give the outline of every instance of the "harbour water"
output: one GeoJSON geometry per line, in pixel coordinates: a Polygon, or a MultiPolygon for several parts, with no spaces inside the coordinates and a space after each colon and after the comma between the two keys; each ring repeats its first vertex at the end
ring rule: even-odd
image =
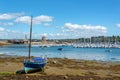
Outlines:
{"type": "MultiPolygon", "coordinates": [[[[94,60],[109,61],[120,61],[120,48],[76,48],[72,46],[57,46],[41,47],[38,45],[32,45],[31,52],[31,56],[37,56],[35,57],[41,56],[45,56],[51,58],[55,57],[60,58],[78,59],[90,60],[94,60]],[[58,48],[62,48],[62,50],[58,50],[58,48]]],[[[14,56],[14,55],[21,56],[28,56],[28,45],[19,44],[15,45],[16,44],[12,45],[14,44],[6,46],[4,46],[0,47],[0,54],[2,54],[14,56]]]]}

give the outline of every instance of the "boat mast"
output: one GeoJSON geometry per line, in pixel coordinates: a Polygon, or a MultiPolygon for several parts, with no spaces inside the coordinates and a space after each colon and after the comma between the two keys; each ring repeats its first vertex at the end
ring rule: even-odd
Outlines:
{"type": "Polygon", "coordinates": [[[30,57],[31,47],[31,43],[32,31],[32,17],[31,15],[31,19],[30,30],[30,34],[29,47],[29,52],[28,57],[30,61],[30,57]]]}

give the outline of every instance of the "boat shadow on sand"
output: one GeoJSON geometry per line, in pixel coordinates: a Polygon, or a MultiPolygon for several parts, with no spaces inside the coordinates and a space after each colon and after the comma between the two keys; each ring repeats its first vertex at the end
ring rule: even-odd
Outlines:
{"type": "MultiPolygon", "coordinates": [[[[23,69],[22,70],[18,70],[17,69],[16,74],[26,74],[25,70],[23,69]]],[[[44,72],[44,68],[40,68],[39,70],[35,70],[30,72],[29,73],[42,72],[44,72]]]]}

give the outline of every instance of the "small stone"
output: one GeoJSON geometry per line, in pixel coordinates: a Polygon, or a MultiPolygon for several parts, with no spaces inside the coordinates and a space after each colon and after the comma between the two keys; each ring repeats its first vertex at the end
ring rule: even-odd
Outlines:
{"type": "Polygon", "coordinates": [[[68,76],[64,76],[64,79],[68,79],[68,76]]]}
{"type": "Polygon", "coordinates": [[[54,61],[52,62],[55,64],[58,62],[54,61]]]}
{"type": "Polygon", "coordinates": [[[90,80],[93,80],[93,78],[90,78],[90,80]]]}
{"type": "Polygon", "coordinates": [[[28,78],[28,76],[25,77],[28,78]]]}

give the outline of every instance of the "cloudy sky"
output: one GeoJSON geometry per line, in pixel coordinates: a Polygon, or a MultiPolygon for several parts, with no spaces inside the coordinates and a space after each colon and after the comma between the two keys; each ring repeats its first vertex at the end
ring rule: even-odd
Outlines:
{"type": "Polygon", "coordinates": [[[41,39],[42,36],[46,36],[48,40],[49,39],[57,39],[76,38],[86,37],[97,36],[105,36],[120,35],[120,0],[0,0],[0,39],[23,39],[26,34],[28,38],[29,36],[30,20],[31,14],[33,17],[33,33],[32,38],[37,39],[41,39]]]}

